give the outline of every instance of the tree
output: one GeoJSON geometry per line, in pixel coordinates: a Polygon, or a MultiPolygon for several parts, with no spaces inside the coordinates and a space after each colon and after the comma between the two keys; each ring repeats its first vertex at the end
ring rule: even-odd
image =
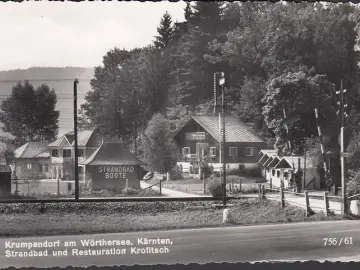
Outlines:
{"type": "Polygon", "coordinates": [[[172,138],[172,134],[169,121],[165,117],[160,114],[155,114],[149,122],[147,127],[145,131],[144,138],[142,141],[140,146],[144,160],[150,165],[153,170],[162,173],[168,172],[173,169],[176,164],[176,153],[177,151],[176,146],[172,138]]]}
{"type": "Polygon", "coordinates": [[[14,155],[14,151],[16,150],[14,146],[11,142],[7,141],[8,142],[2,141],[0,141],[0,155],[5,158],[5,160],[7,165],[11,165],[13,161],[15,156],[14,155]]]}
{"type": "Polygon", "coordinates": [[[167,47],[171,42],[174,34],[174,30],[172,26],[172,19],[170,14],[166,11],[162,18],[161,19],[159,27],[157,29],[158,34],[155,38],[154,44],[156,48],[163,49],[167,47]]]}
{"type": "Polygon", "coordinates": [[[328,137],[329,146],[333,145],[337,139],[338,129],[339,128],[335,110],[333,94],[335,90],[335,86],[327,80],[326,76],[317,75],[313,77],[302,71],[286,74],[272,80],[262,101],[265,105],[263,109],[264,120],[268,128],[273,131],[277,139],[275,147],[282,152],[288,152],[286,145],[289,138],[291,140],[294,153],[302,154],[305,146],[305,140],[313,135],[316,136],[317,132],[317,127],[314,112],[315,107],[319,109],[319,124],[321,125],[324,136],[328,137]],[[288,136],[284,125],[288,126],[290,138],[288,136]],[[284,119],[283,109],[286,113],[286,119],[284,119]]]}
{"type": "Polygon", "coordinates": [[[185,6],[184,11],[185,18],[188,22],[190,20],[193,14],[192,7],[191,9],[191,5],[188,1],[186,4],[186,8],[185,6]]]}
{"type": "Polygon", "coordinates": [[[45,142],[55,139],[58,131],[58,125],[59,111],[55,110],[57,100],[55,90],[50,88],[45,84],[40,85],[35,91],[34,87],[26,80],[24,84],[18,83],[12,88],[11,96],[2,101],[1,105],[0,120],[4,125],[3,130],[12,134],[15,138],[15,144],[19,145],[29,141],[34,141],[45,142]]]}
{"type": "Polygon", "coordinates": [[[192,106],[193,108],[200,103],[204,102],[212,95],[213,75],[214,71],[219,71],[217,67],[205,60],[204,56],[207,52],[209,42],[225,33],[218,30],[222,27],[221,21],[222,3],[218,2],[204,2],[196,1],[193,6],[194,13],[188,23],[188,29],[181,37],[177,43],[176,48],[172,54],[175,68],[171,74],[172,82],[171,88],[172,102],[177,105],[179,104],[192,106]]]}

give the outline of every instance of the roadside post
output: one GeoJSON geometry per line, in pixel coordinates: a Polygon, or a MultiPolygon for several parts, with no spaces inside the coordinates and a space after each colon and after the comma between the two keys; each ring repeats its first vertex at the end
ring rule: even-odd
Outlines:
{"type": "Polygon", "coordinates": [[[308,191],[306,191],[304,192],[305,198],[305,204],[306,212],[306,216],[309,216],[310,214],[310,209],[309,200],[308,191]]]}
{"type": "Polygon", "coordinates": [[[329,204],[328,193],[326,192],[324,192],[324,199],[325,213],[326,217],[328,217],[330,213],[329,208],[329,204]]]}
{"type": "Polygon", "coordinates": [[[285,201],[284,194],[284,190],[282,186],[280,186],[280,192],[281,204],[281,208],[285,208],[285,201]]]}

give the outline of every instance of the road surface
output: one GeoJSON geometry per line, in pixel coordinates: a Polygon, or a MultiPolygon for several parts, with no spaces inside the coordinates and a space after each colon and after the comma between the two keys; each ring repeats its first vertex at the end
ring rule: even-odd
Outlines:
{"type": "MultiPolygon", "coordinates": [[[[349,258],[356,259],[360,258],[360,221],[331,221],[327,222],[300,223],[238,227],[175,230],[171,231],[159,231],[126,233],[68,236],[38,237],[0,239],[0,268],[12,266],[17,267],[52,267],[56,266],[65,267],[70,265],[84,267],[93,265],[100,266],[127,265],[140,264],[144,265],[159,264],[226,262],[267,261],[320,260],[345,260],[349,258]],[[53,257],[52,252],[55,248],[48,248],[48,256],[41,257],[13,258],[5,256],[5,242],[9,245],[14,242],[37,242],[46,240],[51,241],[60,241],[60,247],[56,250],[64,250],[65,241],[75,241],[78,246],[69,248],[68,256],[53,257]],[[127,247],[126,254],[116,255],[76,256],[71,255],[73,249],[89,249],[81,246],[82,239],[129,240],[134,244],[127,247]],[[164,239],[169,238],[172,243],[166,245],[169,253],[161,254],[130,254],[131,248],[146,247],[138,242],[138,238],[158,238],[164,239]],[[324,238],[336,238],[337,246],[329,245],[333,240],[328,240],[328,245],[324,245],[324,238]],[[349,238],[345,242],[345,237],[350,237],[352,245],[349,238]]],[[[148,247],[164,247],[164,245],[154,245],[148,247]]],[[[97,249],[113,248],[112,247],[97,247],[97,249]]],[[[27,249],[10,249],[18,251],[24,251],[27,249]]]]}

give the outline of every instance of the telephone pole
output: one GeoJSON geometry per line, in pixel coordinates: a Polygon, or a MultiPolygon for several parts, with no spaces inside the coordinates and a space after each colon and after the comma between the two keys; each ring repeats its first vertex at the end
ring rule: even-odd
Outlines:
{"type": "Polygon", "coordinates": [[[75,200],[79,200],[79,184],[78,165],[78,148],[77,129],[77,89],[78,79],[75,79],[74,82],[74,127],[74,138],[75,158],[75,166],[74,170],[75,182],[75,200]]]}
{"type": "Polygon", "coordinates": [[[343,89],[343,83],[341,79],[341,84],[340,91],[337,91],[336,94],[340,95],[340,100],[338,103],[340,106],[338,113],[340,113],[340,121],[341,125],[340,134],[340,144],[341,150],[340,154],[341,164],[341,176],[342,198],[342,214],[348,213],[347,212],[347,208],[346,187],[346,159],[347,153],[345,152],[344,131],[344,124],[346,115],[346,111],[347,105],[345,101],[344,94],[348,91],[345,89],[343,89]]]}

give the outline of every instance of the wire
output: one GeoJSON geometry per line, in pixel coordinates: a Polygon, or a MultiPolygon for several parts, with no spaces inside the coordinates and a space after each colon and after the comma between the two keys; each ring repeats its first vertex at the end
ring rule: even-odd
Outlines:
{"type": "MultiPolygon", "coordinates": [[[[32,82],[30,81],[37,82],[54,82],[69,81],[73,81],[76,79],[74,78],[64,78],[62,79],[26,79],[10,80],[12,79],[6,80],[0,80],[0,82],[16,82],[14,83],[26,81],[32,82]]],[[[95,78],[78,78],[78,81],[90,81],[94,79],[95,78]]]]}

